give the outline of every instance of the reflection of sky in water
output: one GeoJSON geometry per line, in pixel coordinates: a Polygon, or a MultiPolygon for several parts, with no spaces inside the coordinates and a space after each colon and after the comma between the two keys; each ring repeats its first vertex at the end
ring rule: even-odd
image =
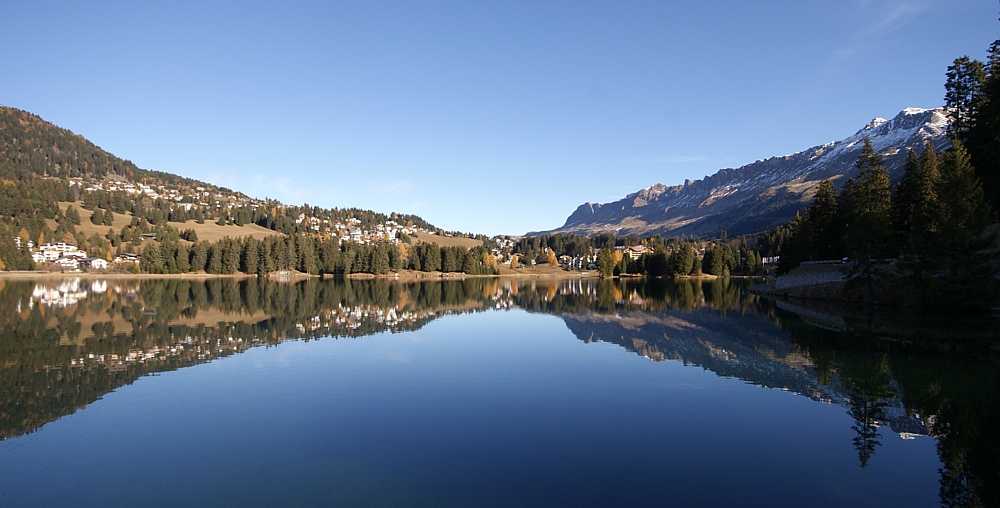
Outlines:
{"type": "Polygon", "coordinates": [[[938,462],[933,439],[899,440],[886,426],[878,430],[882,443],[866,469],[859,468],[851,417],[840,406],[718,375],[701,365],[669,360],[654,363],[609,341],[585,343],[558,317],[513,311],[446,316],[415,331],[350,339],[286,342],[195,367],[142,378],[69,417],[50,423],[38,432],[0,443],[0,491],[11,505],[56,505],[69,498],[85,504],[106,503],[111,489],[115,501],[158,505],[215,504],[231,505],[382,504],[442,506],[581,505],[928,505],[938,502],[938,462]]]}

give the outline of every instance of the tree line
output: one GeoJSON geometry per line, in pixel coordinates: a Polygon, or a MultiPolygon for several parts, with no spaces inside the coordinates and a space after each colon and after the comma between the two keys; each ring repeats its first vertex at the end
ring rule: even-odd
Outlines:
{"type": "Polygon", "coordinates": [[[901,180],[892,186],[887,172],[867,139],[856,165],[857,174],[845,182],[838,194],[830,180],[819,185],[812,205],[788,225],[780,247],[779,273],[785,273],[805,261],[847,258],[850,263],[848,291],[865,300],[903,299],[933,304],[961,299],[964,304],[988,305],[998,292],[997,281],[996,211],[1000,203],[1000,39],[990,46],[987,64],[963,56],[955,60],[946,72],[945,103],[952,120],[948,130],[953,146],[939,155],[929,144],[918,154],[910,150],[901,180]],[[894,260],[894,269],[887,268],[886,260],[894,260]]]}
{"type": "Polygon", "coordinates": [[[790,224],[791,233],[782,246],[778,271],[783,274],[805,261],[847,258],[851,268],[849,272],[855,296],[870,300],[894,294],[903,289],[929,303],[942,300],[959,288],[965,301],[984,300],[995,291],[993,277],[996,272],[995,235],[987,230],[995,220],[962,141],[955,139],[949,151],[939,154],[928,144],[919,155],[910,150],[902,179],[893,187],[878,156],[866,138],[857,166],[858,174],[846,181],[838,194],[830,181],[822,182],[810,207],[790,224]],[[887,268],[887,260],[893,260],[897,270],[887,268]]]}
{"type": "Polygon", "coordinates": [[[341,244],[338,240],[306,235],[273,235],[262,239],[251,237],[233,238],[227,237],[217,242],[197,241],[191,244],[174,239],[166,239],[158,244],[150,243],[144,247],[138,269],[146,273],[161,274],[177,274],[203,271],[210,274],[231,274],[238,273],[263,275],[280,270],[293,270],[311,275],[364,273],[379,275],[406,268],[427,272],[437,271],[484,275],[499,274],[496,258],[483,248],[444,247],[431,243],[421,243],[409,248],[384,242],[365,244],[350,242],[341,244]]]}

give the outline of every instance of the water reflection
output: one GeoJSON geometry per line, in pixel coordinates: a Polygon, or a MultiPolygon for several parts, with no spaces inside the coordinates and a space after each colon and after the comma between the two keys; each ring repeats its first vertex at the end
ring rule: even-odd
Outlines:
{"type": "Polygon", "coordinates": [[[71,280],[55,281],[0,281],[0,438],[13,438],[91,404],[103,395],[142,376],[193,365],[288,340],[362,337],[417,329],[445,315],[516,309],[559,316],[580,341],[610,343],[655,362],[678,361],[759,386],[791,392],[818,402],[839,405],[853,418],[854,445],[861,469],[875,462],[887,429],[904,440],[930,435],[939,442],[941,499],[949,505],[1000,504],[1000,449],[996,442],[1000,389],[991,338],[981,322],[970,321],[972,332],[947,319],[913,328],[904,325],[913,316],[881,317],[765,300],[747,292],[746,283],[719,280],[708,282],[472,279],[461,281],[398,283],[386,281],[307,281],[291,284],[246,279],[176,280],[71,280]]]}

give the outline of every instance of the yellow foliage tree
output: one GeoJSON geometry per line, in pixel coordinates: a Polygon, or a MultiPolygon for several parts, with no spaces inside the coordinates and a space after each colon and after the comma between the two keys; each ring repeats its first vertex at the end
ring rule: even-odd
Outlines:
{"type": "Polygon", "coordinates": [[[547,254],[547,262],[549,265],[556,266],[558,265],[558,260],[555,253],[553,249],[548,249],[547,254]]]}
{"type": "Polygon", "coordinates": [[[615,266],[618,266],[622,260],[624,255],[622,251],[616,250],[613,253],[613,261],[615,266]]]}
{"type": "Polygon", "coordinates": [[[483,265],[495,270],[498,269],[498,262],[496,256],[490,253],[484,252],[482,257],[482,261],[483,265]]]}
{"type": "Polygon", "coordinates": [[[516,269],[519,263],[519,259],[520,255],[516,254],[515,253],[512,257],[510,264],[510,268],[512,269],[516,269]]]}

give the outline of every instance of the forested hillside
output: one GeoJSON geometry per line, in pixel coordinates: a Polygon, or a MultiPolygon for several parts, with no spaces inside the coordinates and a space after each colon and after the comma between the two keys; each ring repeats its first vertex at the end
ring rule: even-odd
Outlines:
{"type": "Polygon", "coordinates": [[[949,303],[958,305],[995,306],[1000,289],[996,275],[1000,269],[1000,250],[997,243],[997,212],[1000,201],[1000,152],[996,149],[1000,141],[1000,39],[991,45],[987,64],[962,56],[947,69],[945,88],[946,109],[952,119],[948,132],[952,146],[940,154],[929,143],[919,150],[908,150],[903,176],[894,186],[880,156],[865,138],[864,149],[856,164],[857,175],[847,180],[838,194],[829,180],[822,184],[810,209],[790,223],[781,247],[779,271],[787,271],[810,260],[848,259],[846,293],[854,300],[919,303],[936,307],[949,303]]]}
{"type": "MultiPolygon", "coordinates": [[[[79,247],[84,254],[109,260],[118,253],[140,253],[152,244],[163,248],[162,242],[180,242],[181,247],[193,247],[198,240],[194,225],[242,226],[254,224],[286,235],[304,235],[318,243],[335,242],[338,251],[355,245],[396,244],[407,235],[443,235],[442,231],[415,215],[394,213],[388,214],[352,208],[346,209],[288,205],[274,200],[260,200],[213,184],[158,171],[139,169],[134,163],[114,156],[77,134],[58,127],[30,113],[0,105],[0,270],[33,269],[32,249],[56,240],[79,247]],[[102,230],[94,233],[94,227],[78,228],[82,217],[102,230]]],[[[252,235],[230,227],[225,233],[237,238],[252,235]]],[[[294,263],[280,268],[305,268],[294,263]]]]}

